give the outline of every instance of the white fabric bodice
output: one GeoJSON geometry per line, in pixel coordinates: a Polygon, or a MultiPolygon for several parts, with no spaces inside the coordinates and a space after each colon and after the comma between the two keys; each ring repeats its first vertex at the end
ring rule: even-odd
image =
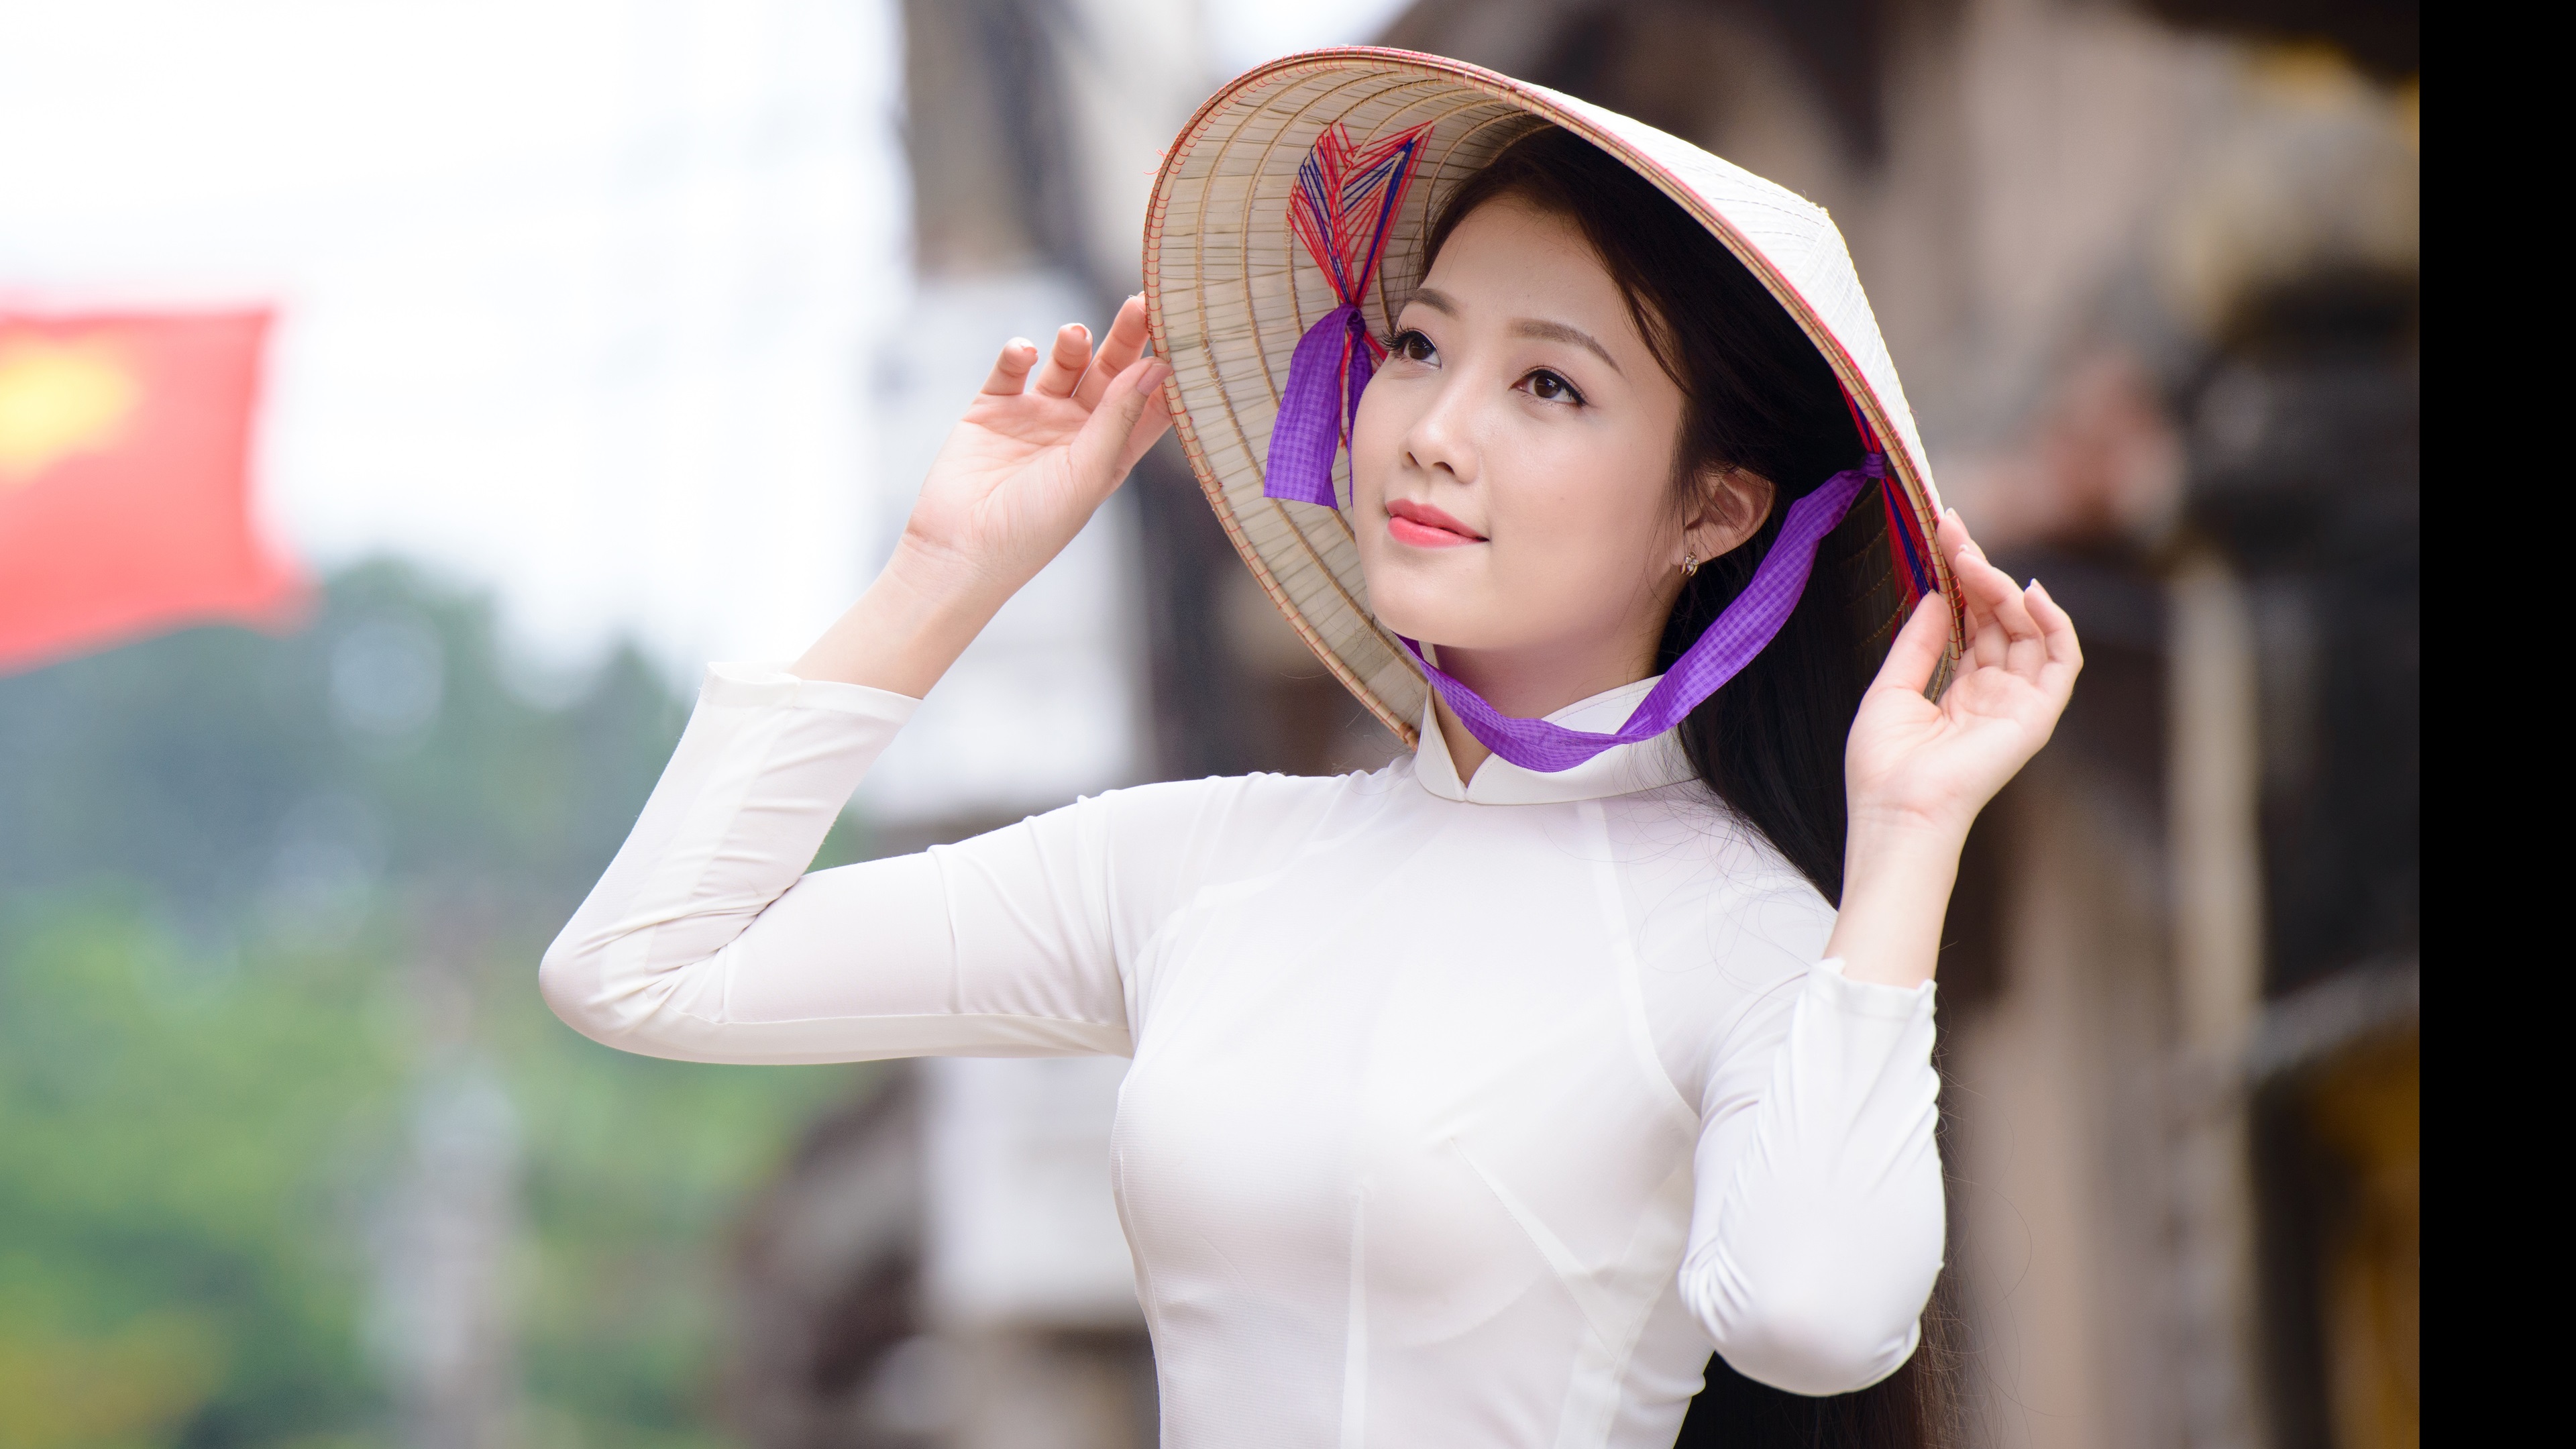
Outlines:
{"type": "MultiPolygon", "coordinates": [[[[1113,1176],[1161,1373],[1165,1443],[1184,1446],[1668,1446],[1712,1344],[1743,1372],[1800,1392],[1848,1391],[1890,1373],[1910,1352],[1943,1241],[1929,987],[1908,991],[1847,981],[1821,954],[1832,912],[1757,836],[1707,801],[1669,735],[1545,776],[1492,759],[1462,785],[1432,728],[1416,756],[1371,775],[1215,779],[1118,791],[926,854],[804,874],[825,830],[914,701],[755,669],[719,666],[633,837],[546,958],[542,986],[558,1013],[599,1041],[652,1054],[709,1061],[819,1061],[930,1054],[1130,1054],[1113,1140],[1113,1176]]],[[[1577,728],[1615,729],[1650,680],[1554,715],[1577,728]]]]}

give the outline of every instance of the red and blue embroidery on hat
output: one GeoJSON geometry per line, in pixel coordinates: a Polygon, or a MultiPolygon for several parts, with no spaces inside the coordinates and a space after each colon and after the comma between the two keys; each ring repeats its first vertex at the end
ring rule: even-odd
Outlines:
{"type": "MultiPolygon", "coordinates": [[[[1901,486],[1892,472],[1881,480],[1880,496],[1890,550],[1901,590],[1905,596],[1900,618],[1909,617],[1911,609],[1927,594],[1936,591],[1929,565],[1930,547],[1913,510],[1900,495],[1901,486]]],[[[1845,389],[1843,398],[1866,457],[1884,457],[1885,448],[1856,402],[1845,389]]]]}
{"type": "Polygon", "coordinates": [[[1309,328],[1296,347],[1271,439],[1263,487],[1266,497],[1336,507],[1331,468],[1366,385],[1386,350],[1368,328],[1361,302],[1374,280],[1431,128],[1427,123],[1359,147],[1337,123],[1324,129],[1300,166],[1288,210],[1288,225],[1333,289],[1338,305],[1309,328]]]}

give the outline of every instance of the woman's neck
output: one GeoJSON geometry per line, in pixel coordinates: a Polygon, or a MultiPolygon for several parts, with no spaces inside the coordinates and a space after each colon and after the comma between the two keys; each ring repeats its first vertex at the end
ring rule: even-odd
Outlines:
{"type": "MultiPolygon", "coordinates": [[[[1653,675],[1655,639],[1607,645],[1597,639],[1515,649],[1471,649],[1425,646],[1430,661],[1470,688],[1503,715],[1513,718],[1542,718],[1575,703],[1653,675]]],[[[1492,753],[1435,691],[1435,722],[1462,784],[1470,781],[1492,753]]]]}

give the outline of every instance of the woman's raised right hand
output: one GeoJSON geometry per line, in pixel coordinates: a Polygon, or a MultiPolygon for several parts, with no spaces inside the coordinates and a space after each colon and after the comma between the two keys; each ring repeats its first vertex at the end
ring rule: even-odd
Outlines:
{"type": "Polygon", "coordinates": [[[1060,329],[1042,362],[1036,345],[1017,339],[1003,347],[992,372],[936,456],[892,563],[915,588],[1005,599],[1061,552],[1171,422],[1159,390],[1169,367],[1143,356],[1148,334],[1142,298],[1134,297],[1123,306],[1095,354],[1087,330],[1075,323],[1060,329]]]}
{"type": "Polygon", "coordinates": [[[1061,329],[1042,365],[1036,346],[1016,339],[1004,348],[987,380],[939,452],[891,561],[866,594],[791,667],[799,678],[861,684],[917,698],[925,695],[1005,601],[1064,548],[1171,422],[1160,392],[1169,366],[1143,357],[1147,334],[1142,298],[1128,300],[1095,355],[1086,330],[1075,324],[1061,329]]]}

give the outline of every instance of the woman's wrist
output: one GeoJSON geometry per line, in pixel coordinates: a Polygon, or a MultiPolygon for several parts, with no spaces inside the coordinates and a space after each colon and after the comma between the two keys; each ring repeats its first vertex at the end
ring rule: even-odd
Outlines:
{"type": "Polygon", "coordinates": [[[914,596],[941,611],[997,611],[1036,571],[1017,572],[989,554],[928,538],[908,525],[899,537],[881,576],[895,579],[914,596]]]}
{"type": "Polygon", "coordinates": [[[1848,833],[1842,901],[1826,954],[1842,959],[1847,978],[1910,988],[1932,978],[1965,833],[1933,822],[1891,822],[1856,813],[1848,833]]]}
{"type": "Polygon", "coordinates": [[[978,580],[968,571],[925,562],[906,541],[865,593],[790,669],[800,678],[858,684],[918,699],[925,695],[1009,598],[1011,591],[978,580]]]}

